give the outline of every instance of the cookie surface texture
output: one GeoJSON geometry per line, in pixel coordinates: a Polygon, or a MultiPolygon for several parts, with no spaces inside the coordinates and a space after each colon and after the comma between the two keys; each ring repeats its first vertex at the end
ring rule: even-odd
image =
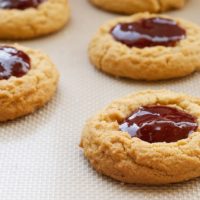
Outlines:
{"type": "Polygon", "coordinates": [[[131,14],[139,12],[144,12],[146,11],[154,13],[161,12],[173,9],[179,9],[183,7],[185,5],[186,1],[187,0],[175,0],[177,1],[171,0],[114,0],[116,1],[110,0],[90,0],[93,4],[100,8],[110,11],[114,12],[127,14],[131,14]]]}
{"type": "Polygon", "coordinates": [[[51,99],[54,94],[56,90],[59,77],[58,71],[55,66],[52,62],[49,57],[39,51],[17,45],[8,45],[22,51],[27,54],[30,58],[31,63],[31,67],[27,74],[21,77],[17,77],[13,76],[6,80],[0,80],[0,107],[1,105],[0,114],[0,122],[14,119],[31,113],[43,106],[51,99]]]}
{"type": "Polygon", "coordinates": [[[91,63],[98,69],[116,77],[124,77],[139,80],[159,80],[183,77],[192,73],[200,69],[200,27],[190,22],[180,19],[172,18],[168,16],[154,14],[142,13],[128,17],[124,17],[112,20],[103,25],[96,34],[90,43],[88,51],[91,63]],[[145,19],[155,18],[160,17],[175,21],[178,25],[186,31],[186,38],[181,40],[173,47],[160,46],[146,47],[144,48],[130,47],[114,39],[113,35],[111,33],[112,28],[121,23],[125,23],[136,22],[145,19]]]}
{"type": "Polygon", "coordinates": [[[2,28],[0,32],[0,39],[28,39],[37,37],[49,34],[57,31],[61,29],[66,23],[69,19],[69,8],[68,4],[66,0],[47,0],[42,3],[36,8],[27,8],[23,10],[17,9],[0,9],[0,14],[1,18],[0,21],[0,25],[2,28]]]}
{"type": "Polygon", "coordinates": [[[120,122],[135,110],[141,106],[152,105],[160,105],[173,107],[181,110],[197,118],[198,125],[200,122],[200,99],[166,90],[149,90],[132,94],[123,98],[114,101],[108,106],[100,112],[87,121],[83,131],[81,142],[81,146],[83,149],[86,157],[94,168],[99,172],[120,181],[127,183],[152,184],[156,184],[154,185],[182,182],[200,176],[200,161],[199,157],[200,153],[200,128],[199,128],[185,139],[170,143],[161,142],[155,143],[148,143],[136,137],[132,137],[126,132],[120,131],[119,126],[120,122]]]}

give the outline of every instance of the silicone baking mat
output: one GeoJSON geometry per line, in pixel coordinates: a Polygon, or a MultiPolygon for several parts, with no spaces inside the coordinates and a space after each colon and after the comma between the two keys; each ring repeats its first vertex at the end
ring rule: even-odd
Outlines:
{"type": "MultiPolygon", "coordinates": [[[[61,74],[61,78],[58,91],[53,100],[45,107],[36,113],[12,122],[6,123],[0,125],[0,200],[66,200],[70,199],[75,200],[107,200],[116,199],[133,200],[140,199],[145,200],[172,199],[177,200],[200,199],[200,179],[195,180],[180,184],[170,185],[162,187],[151,187],[122,184],[98,174],[93,170],[83,156],[81,149],[78,147],[82,128],[86,119],[95,112],[103,107],[114,99],[132,92],[149,88],[155,89],[164,88],[185,92],[192,95],[200,96],[199,83],[200,85],[200,74],[197,73],[186,78],[163,82],[150,83],[118,79],[108,76],[94,69],[90,64],[87,57],[87,49],[88,43],[96,31],[99,26],[107,20],[118,16],[97,9],[92,6],[85,0],[71,0],[70,2],[72,13],[71,21],[66,28],[56,34],[38,39],[21,42],[24,45],[42,50],[50,55],[59,69],[61,74]]],[[[170,12],[167,14],[175,16],[182,17],[200,24],[200,19],[199,14],[200,4],[200,0],[190,0],[187,5],[183,10],[170,12]]]]}

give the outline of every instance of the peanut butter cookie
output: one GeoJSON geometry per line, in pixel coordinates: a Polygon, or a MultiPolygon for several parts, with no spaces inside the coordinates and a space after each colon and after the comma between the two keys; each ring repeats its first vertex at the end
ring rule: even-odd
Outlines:
{"type": "Polygon", "coordinates": [[[86,123],[82,136],[81,143],[85,155],[89,160],[93,167],[99,172],[120,181],[128,183],[153,184],[165,184],[185,181],[200,176],[200,130],[199,126],[200,120],[200,99],[182,94],[166,90],[149,90],[136,93],[112,102],[109,106],[93,117],[86,123]]]}
{"type": "Polygon", "coordinates": [[[0,39],[24,39],[33,38],[49,34],[59,30],[65,25],[69,18],[69,8],[68,4],[66,0],[17,0],[19,1],[11,0],[2,0],[0,3],[0,17],[1,15],[0,23],[0,27],[2,27],[0,33],[0,39]]]}
{"type": "Polygon", "coordinates": [[[51,98],[54,94],[57,87],[58,79],[59,77],[57,69],[49,58],[49,57],[38,51],[17,45],[0,45],[0,108],[0,122],[14,119],[28,114],[33,112],[47,103],[51,98]]]}
{"type": "Polygon", "coordinates": [[[111,21],[102,26],[90,43],[89,48],[89,56],[92,64],[96,66],[99,69],[109,74],[120,77],[125,77],[140,80],[159,80],[176,78],[188,75],[200,69],[200,28],[199,26],[187,21],[166,16],[154,14],[142,13],[143,14],[138,14],[128,17],[119,18],[111,21]]]}
{"type": "Polygon", "coordinates": [[[90,0],[93,4],[100,8],[110,11],[120,13],[131,14],[139,12],[144,12],[146,11],[154,13],[161,12],[174,9],[179,9],[183,7],[185,5],[186,1],[187,0],[175,0],[177,1],[171,0],[113,0],[90,0]]]}

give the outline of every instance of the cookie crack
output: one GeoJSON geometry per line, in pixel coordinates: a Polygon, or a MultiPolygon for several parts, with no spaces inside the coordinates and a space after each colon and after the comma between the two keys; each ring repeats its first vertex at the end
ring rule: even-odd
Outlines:
{"type": "Polygon", "coordinates": [[[103,67],[103,61],[106,56],[107,56],[108,52],[110,49],[109,45],[106,49],[105,47],[105,50],[101,57],[100,56],[99,64],[99,68],[102,69],[103,67]]]}
{"type": "Polygon", "coordinates": [[[157,0],[157,3],[159,7],[158,12],[161,12],[162,8],[162,5],[161,0],[157,0]]]}
{"type": "Polygon", "coordinates": [[[151,167],[147,165],[141,164],[139,163],[134,159],[132,157],[128,152],[126,147],[125,147],[124,143],[121,143],[122,146],[124,150],[124,152],[127,156],[128,159],[132,161],[130,162],[132,162],[140,167],[142,167],[153,171],[154,175],[159,176],[172,177],[175,175],[171,175],[162,170],[151,167]]]}

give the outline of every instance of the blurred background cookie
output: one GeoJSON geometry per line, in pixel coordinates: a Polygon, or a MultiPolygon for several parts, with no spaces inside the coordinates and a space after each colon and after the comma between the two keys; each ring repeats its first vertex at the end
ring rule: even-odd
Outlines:
{"type": "Polygon", "coordinates": [[[186,1],[187,0],[90,0],[93,4],[100,8],[110,11],[115,12],[129,14],[137,13],[138,12],[142,12],[146,11],[154,13],[161,12],[173,9],[179,9],[183,7],[185,5],[186,1]]]}
{"type": "Polygon", "coordinates": [[[1,26],[0,35],[0,39],[23,39],[34,38],[40,36],[49,34],[57,31],[65,25],[69,18],[69,9],[68,4],[66,0],[17,0],[19,1],[11,0],[2,0],[0,3],[0,28],[1,26]]]}

